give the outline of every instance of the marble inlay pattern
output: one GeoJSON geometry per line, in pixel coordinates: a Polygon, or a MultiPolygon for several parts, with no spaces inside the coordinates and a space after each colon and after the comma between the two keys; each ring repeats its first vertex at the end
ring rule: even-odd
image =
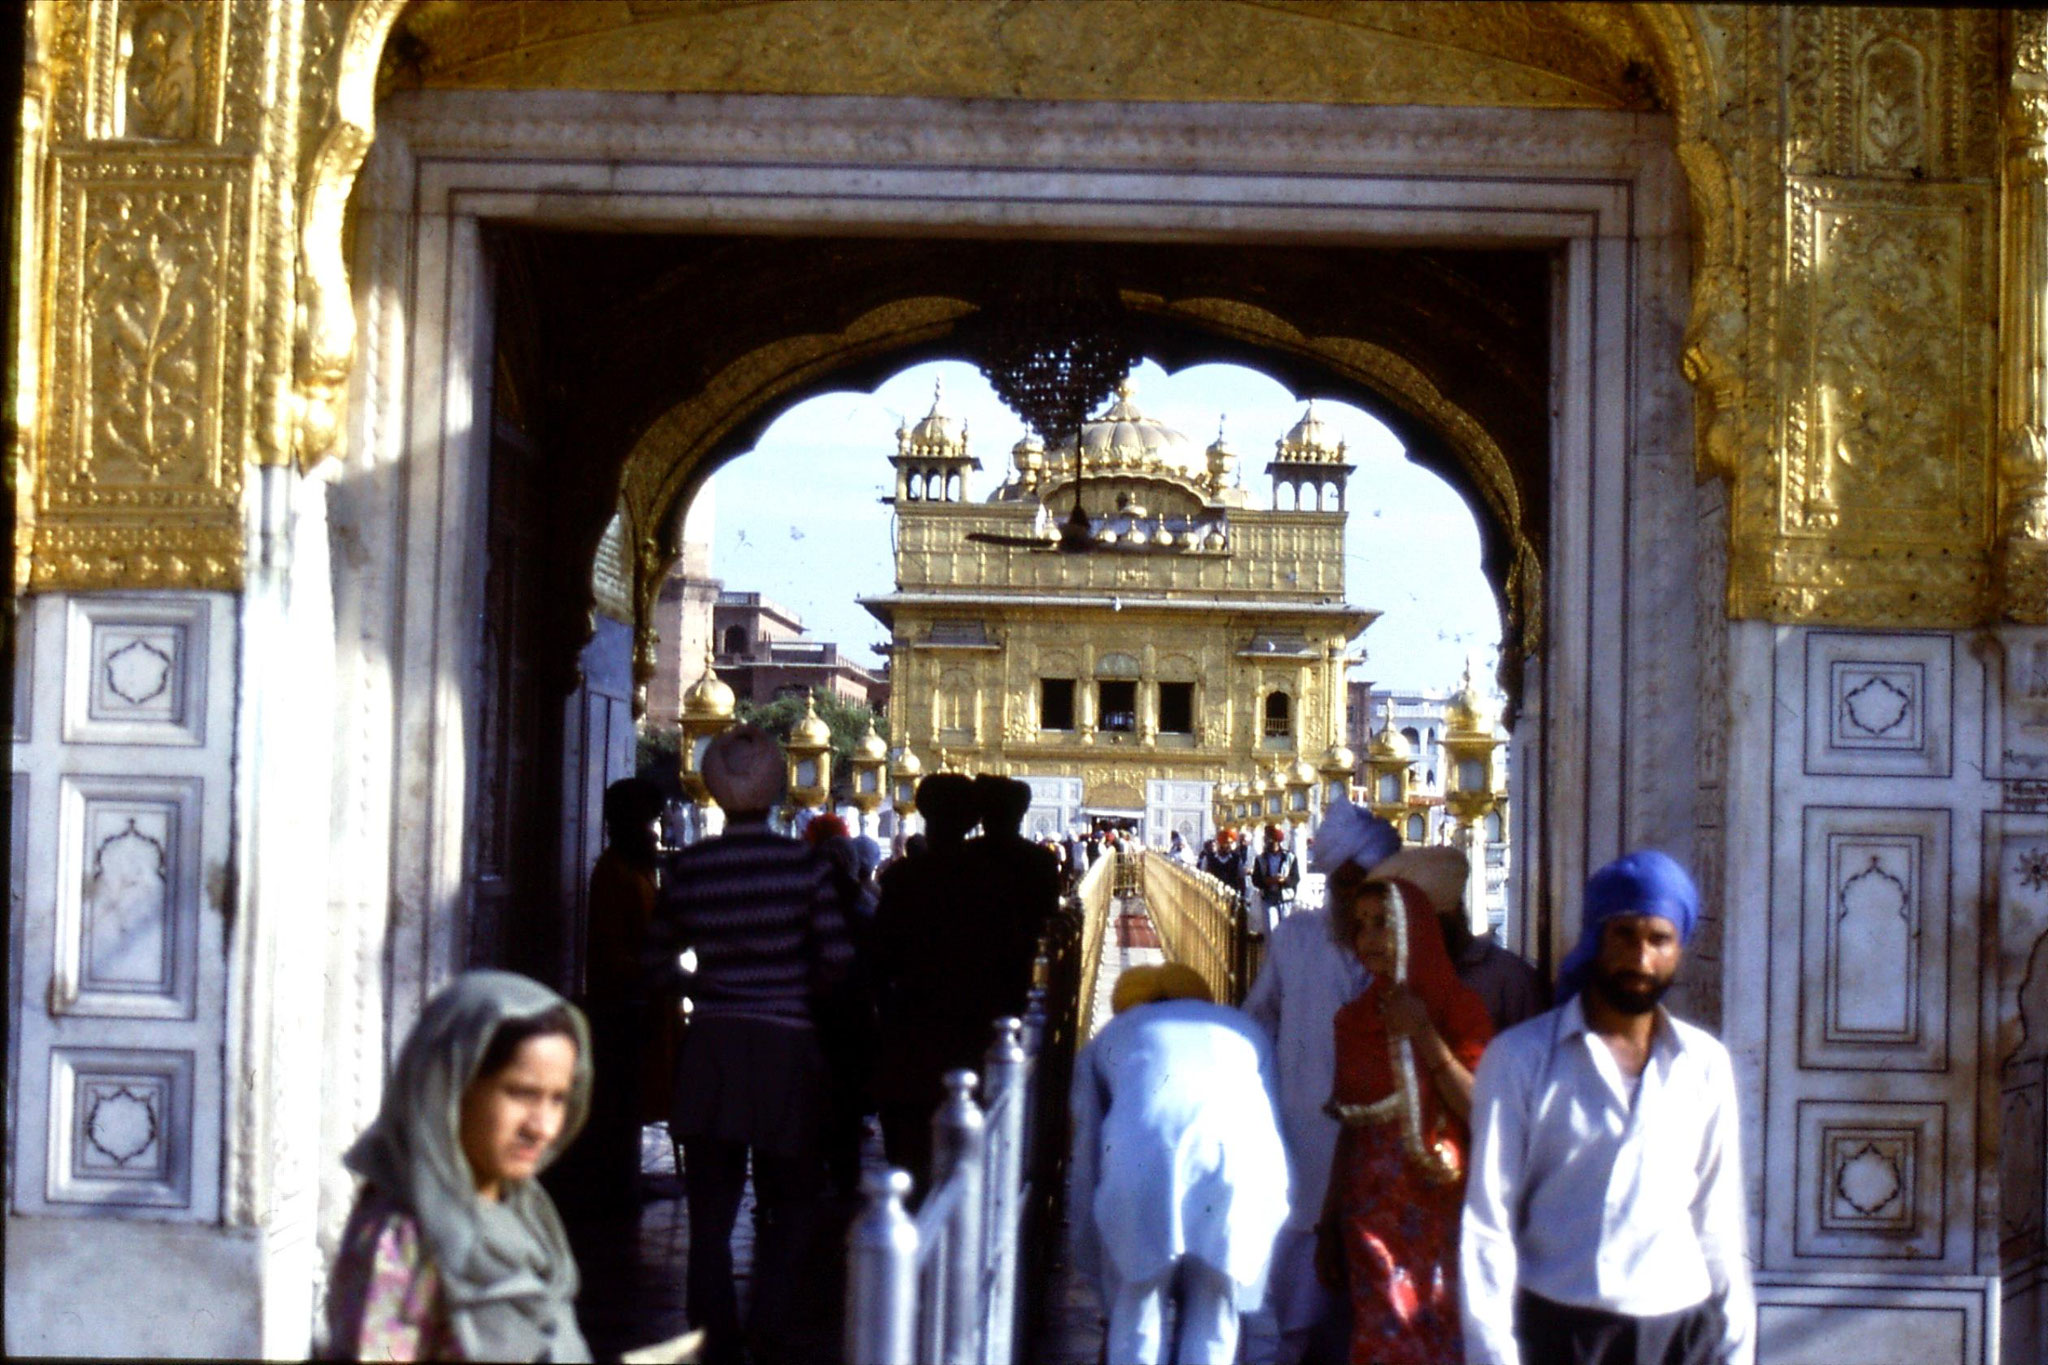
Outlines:
{"type": "Polygon", "coordinates": [[[1946,777],[1951,773],[1951,707],[1953,644],[1948,636],[1918,635],[1869,636],[1816,631],[1807,637],[1808,652],[1805,769],[1809,775],[1880,775],[1946,777]]]}
{"type": "Polygon", "coordinates": [[[165,602],[115,596],[73,598],[72,657],[65,700],[65,739],[74,743],[203,746],[205,738],[202,710],[194,701],[205,694],[205,657],[195,643],[208,637],[210,605],[204,598],[165,602]]]}
{"type": "Polygon", "coordinates": [[[1808,861],[1802,946],[1808,999],[1802,1012],[1801,1064],[1864,1070],[1939,1070],[1947,1066],[1948,812],[1816,807],[1807,809],[1806,854],[1808,861]]]}
{"type": "Polygon", "coordinates": [[[54,1204],[183,1208],[190,1204],[191,1164],[189,1145],[176,1139],[189,1123],[194,1070],[193,1055],[181,1052],[58,1048],[51,1055],[51,1113],[46,1197],[54,1204]]]}
{"type": "Polygon", "coordinates": [[[1942,1237],[1943,1106],[1939,1104],[1889,1104],[1809,1102],[1799,1105],[1799,1163],[1802,1192],[1796,1243],[1798,1256],[1904,1258],[1939,1255],[1942,1237]]]}
{"type": "Polygon", "coordinates": [[[190,1019],[194,1009],[200,892],[195,841],[199,784],[189,780],[108,775],[65,777],[60,783],[61,836],[54,971],[48,1002],[52,1014],[190,1019]]]}

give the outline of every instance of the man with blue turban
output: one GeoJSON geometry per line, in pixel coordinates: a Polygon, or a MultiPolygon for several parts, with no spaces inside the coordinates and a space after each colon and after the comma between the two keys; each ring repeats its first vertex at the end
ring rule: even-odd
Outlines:
{"type": "Polygon", "coordinates": [[[1536,1365],[1557,1360],[1602,1365],[1753,1365],[1755,1312],[1748,1260],[1736,1098],[1730,1057],[1719,1041],[1661,1008],[1699,919],[1698,892],[1686,871],[1662,852],[1643,849],[1602,867],[1587,883],[1580,939],[1560,967],[1557,1007],[1499,1035],[1484,1055],[1474,1080],[1471,1163],[1462,1224],[1461,1269],[1466,1359],[1474,1365],[1536,1365]]]}
{"type": "MultiPolygon", "coordinates": [[[[1321,1287],[1314,1270],[1316,1228],[1340,1125],[1325,1111],[1336,1063],[1333,1021],[1338,1010],[1364,991],[1372,978],[1353,953],[1334,941],[1325,909],[1298,909],[1272,928],[1259,974],[1242,1007],[1273,1045],[1281,1126],[1295,1202],[1275,1245],[1268,1302],[1247,1333],[1247,1355],[1254,1365],[1295,1365],[1329,1338],[1343,1354],[1345,1300],[1321,1287]]],[[[1331,802],[1311,844],[1311,870],[1326,875],[1349,863],[1369,872],[1399,851],[1402,839],[1392,824],[1343,799],[1331,802]]]]}

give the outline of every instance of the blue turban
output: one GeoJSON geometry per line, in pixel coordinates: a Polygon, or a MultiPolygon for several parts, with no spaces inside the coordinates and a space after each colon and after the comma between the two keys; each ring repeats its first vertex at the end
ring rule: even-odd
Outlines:
{"type": "Polygon", "coordinates": [[[1333,873],[1346,862],[1353,863],[1368,871],[1401,848],[1401,837],[1393,825],[1340,797],[1329,803],[1322,821],[1314,833],[1310,856],[1311,871],[1325,874],[1333,873]]]}
{"type": "Polygon", "coordinates": [[[1585,888],[1580,938],[1559,967],[1557,998],[1559,1005],[1575,996],[1584,985],[1599,951],[1606,921],[1620,915],[1653,915],[1669,920],[1678,930],[1682,944],[1689,944],[1697,927],[1700,897],[1692,878],[1676,860],[1652,848],[1626,854],[1593,874],[1585,888]]]}

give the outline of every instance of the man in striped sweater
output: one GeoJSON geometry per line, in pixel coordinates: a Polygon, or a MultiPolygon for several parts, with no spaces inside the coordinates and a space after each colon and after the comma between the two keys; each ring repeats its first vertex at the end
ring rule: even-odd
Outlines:
{"type": "Polygon", "coordinates": [[[843,906],[828,865],[804,844],[770,831],[766,820],[785,790],[785,760],[780,744],[758,726],[739,725],[713,740],[700,760],[704,781],[728,816],[724,834],[680,850],[668,866],[656,914],[673,950],[694,949],[698,964],[685,989],[694,1004],[689,1032],[678,1054],[671,1125],[682,1146],[691,1235],[687,1290],[689,1318],[707,1331],[707,1361],[741,1359],[743,1343],[732,1273],[730,1240],[751,1161],[759,1216],[752,1299],[743,1342],[761,1362],[784,1358],[816,1200],[827,1092],[825,1066],[813,1023],[813,1006],[843,981],[852,960],[843,906]]]}

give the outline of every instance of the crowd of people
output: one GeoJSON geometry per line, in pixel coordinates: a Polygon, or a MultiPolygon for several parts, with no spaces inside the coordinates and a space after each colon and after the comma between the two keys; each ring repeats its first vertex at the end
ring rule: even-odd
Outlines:
{"type": "MultiPolygon", "coordinates": [[[[1750,1365],[1754,1327],[1732,1068],[1720,1044],[1662,1008],[1698,920],[1698,892],[1680,865],[1658,851],[1637,851],[1596,872],[1586,887],[1581,937],[1560,970],[1555,1008],[1531,967],[1470,927],[1462,901],[1467,859],[1452,847],[1403,848],[1394,826],[1338,801],[1314,835],[1311,866],[1327,879],[1323,908],[1293,906],[1282,856],[1253,871],[1227,837],[1202,850],[1206,865],[1263,879],[1281,913],[1269,923],[1262,969],[1240,1010],[1216,1004],[1185,968],[1139,969],[1118,982],[1115,1017],[1076,1064],[1071,1222],[1075,1264],[1095,1275],[1108,1319],[1106,1360],[1204,1365],[1238,1360],[1410,1365],[1750,1365]]],[[[1260,860],[1287,851],[1271,836],[1260,860]]]]}
{"type": "MultiPolygon", "coordinates": [[[[1555,1008],[1529,966],[1468,926],[1464,856],[1452,848],[1404,848],[1393,826],[1339,800],[1316,831],[1310,865],[1326,879],[1323,906],[1296,904],[1299,869],[1276,830],[1255,858],[1225,837],[1202,849],[1203,864],[1256,882],[1270,908],[1262,970],[1240,1008],[1213,1000],[1199,975],[1179,964],[1126,969],[1113,990],[1114,1017],[1075,1059],[1069,1216],[1073,1262],[1100,1290],[1110,1365],[1253,1361],[1515,1365],[1748,1365],[1755,1355],[1733,1077],[1726,1050],[1661,1007],[1698,919],[1698,892],[1675,861],[1643,850],[1602,868],[1587,883],[1580,940],[1561,966],[1555,1008]]],[[[892,859],[827,815],[794,839],[769,827],[784,790],[784,756],[772,736],[745,724],[721,734],[699,760],[726,829],[664,858],[656,840],[660,793],[628,781],[606,795],[609,846],[591,881],[588,991],[581,1009],[525,976],[469,971],[429,1001],[401,1048],[378,1115],[344,1159],[360,1181],[330,1280],[326,1351],[335,1358],[588,1360],[573,1308],[579,1279],[556,1207],[535,1176],[573,1143],[600,1190],[633,1199],[641,1121],[658,1110],[678,1143],[691,1232],[686,1306],[703,1360],[789,1360],[805,1265],[825,1196],[852,1193],[867,1116],[877,1116],[886,1155],[924,1191],[931,1177],[931,1116],[948,1070],[978,1067],[994,1016],[1023,1013],[1035,949],[1058,915],[1075,860],[1022,836],[1031,790],[1013,779],[934,774],[918,787],[923,842],[892,859]],[[750,1178],[758,1208],[752,1296],[741,1317],[729,1239],[750,1178]]]]}

